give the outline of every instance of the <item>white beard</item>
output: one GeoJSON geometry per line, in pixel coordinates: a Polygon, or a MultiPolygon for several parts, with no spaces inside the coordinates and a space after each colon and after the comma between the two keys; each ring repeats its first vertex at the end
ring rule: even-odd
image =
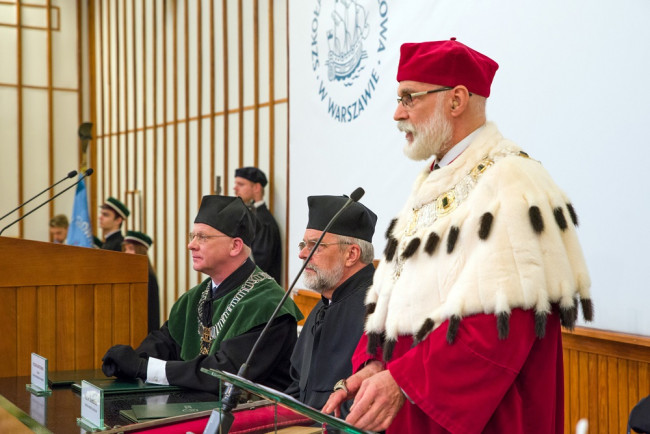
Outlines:
{"type": "Polygon", "coordinates": [[[326,290],[333,288],[340,282],[344,272],[344,266],[343,262],[338,262],[335,267],[330,270],[325,270],[309,264],[306,268],[314,271],[314,274],[307,274],[303,275],[303,282],[307,288],[315,291],[321,293],[326,290]]]}
{"type": "Polygon", "coordinates": [[[404,145],[404,154],[409,158],[416,161],[426,160],[434,155],[439,155],[441,149],[450,142],[452,135],[452,128],[451,124],[444,116],[441,109],[437,109],[435,113],[429,118],[428,122],[418,128],[414,127],[410,122],[404,121],[399,121],[397,126],[400,131],[405,132],[410,132],[413,136],[413,141],[404,145]]]}

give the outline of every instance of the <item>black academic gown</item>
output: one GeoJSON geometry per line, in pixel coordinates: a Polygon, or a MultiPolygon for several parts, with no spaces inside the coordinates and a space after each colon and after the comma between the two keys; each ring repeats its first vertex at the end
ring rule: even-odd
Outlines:
{"type": "Polygon", "coordinates": [[[148,331],[149,333],[160,328],[160,313],[159,290],[156,275],[150,265],[149,269],[148,284],[148,331]]]}
{"type": "MultiPolygon", "coordinates": [[[[216,393],[219,388],[219,382],[217,378],[201,372],[201,368],[221,370],[236,374],[247,358],[264,325],[253,328],[238,336],[222,341],[217,352],[210,355],[200,355],[190,360],[184,361],[181,357],[181,346],[171,337],[166,321],[161,328],[149,334],[135,351],[142,357],[153,357],[167,361],[166,374],[169,384],[216,393]]],[[[249,367],[247,378],[277,390],[284,390],[290,383],[289,369],[290,365],[290,356],[297,339],[296,320],[292,315],[282,315],[274,320],[259,345],[249,367]]],[[[230,295],[240,287],[255,269],[255,264],[248,260],[219,285],[216,295],[217,300],[230,295]]]]}
{"type": "Polygon", "coordinates": [[[115,251],[122,252],[122,244],[124,239],[121,230],[114,233],[107,237],[102,246],[102,249],[115,251]]]}
{"type": "Polygon", "coordinates": [[[282,262],[282,254],[280,234],[277,223],[265,204],[256,208],[256,228],[255,237],[251,247],[254,261],[261,269],[270,275],[281,285],[281,280],[282,272],[281,268],[282,262]]]}
{"type": "Polygon", "coordinates": [[[369,264],[348,279],[335,291],[329,305],[324,304],[325,299],[319,301],[308,317],[303,327],[291,357],[291,370],[292,384],[284,391],[300,401],[319,410],[323,407],[332,392],[334,384],[339,380],[349,377],[352,373],[351,357],[364,330],[365,310],[364,301],[367,289],[372,284],[374,266],[369,264]]]}

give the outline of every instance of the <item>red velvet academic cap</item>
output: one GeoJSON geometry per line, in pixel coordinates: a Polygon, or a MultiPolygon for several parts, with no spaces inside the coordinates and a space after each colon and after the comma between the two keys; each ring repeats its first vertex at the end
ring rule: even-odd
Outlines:
{"type": "Polygon", "coordinates": [[[406,43],[401,46],[400,60],[397,76],[397,82],[409,80],[452,87],[463,84],[470,92],[486,97],[490,96],[490,87],[498,66],[496,62],[484,55],[459,42],[454,37],[447,41],[439,41],[416,43],[406,43]]]}

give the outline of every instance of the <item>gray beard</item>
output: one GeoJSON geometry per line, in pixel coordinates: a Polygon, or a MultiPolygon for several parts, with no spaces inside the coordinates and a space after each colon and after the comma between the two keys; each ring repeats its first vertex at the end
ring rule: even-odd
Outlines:
{"type": "Polygon", "coordinates": [[[324,270],[311,265],[306,267],[316,272],[313,274],[307,274],[303,275],[303,282],[307,288],[320,293],[331,288],[334,288],[342,278],[344,271],[343,263],[339,263],[332,270],[324,270]]]}
{"type": "Polygon", "coordinates": [[[428,122],[418,129],[414,128],[408,121],[398,121],[398,129],[403,132],[410,132],[413,136],[413,142],[404,144],[403,153],[410,159],[417,161],[426,160],[432,156],[438,155],[443,147],[450,142],[452,135],[452,130],[451,123],[442,115],[442,111],[439,110],[430,117],[428,122]]]}

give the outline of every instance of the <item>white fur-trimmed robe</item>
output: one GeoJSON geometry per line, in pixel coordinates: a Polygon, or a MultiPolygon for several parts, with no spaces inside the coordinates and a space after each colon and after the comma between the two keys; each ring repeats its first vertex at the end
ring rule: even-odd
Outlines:
{"type": "Polygon", "coordinates": [[[449,166],[433,171],[426,168],[416,180],[411,195],[389,231],[387,248],[366,298],[369,315],[366,322],[366,332],[388,342],[394,342],[399,335],[414,335],[416,343],[446,320],[460,321],[463,317],[479,313],[493,313],[505,320],[506,336],[508,315],[512,308],[534,309],[543,333],[546,315],[550,313],[552,304],[557,303],[563,312],[563,325],[572,327],[576,317],[577,305],[581,301],[585,318],[591,320],[590,279],[576,233],[577,217],[567,197],[555,184],[539,162],[527,157],[514,143],[503,138],[494,124],[488,123],[463,153],[449,166]],[[431,217],[437,199],[454,188],[457,207],[444,216],[431,217]],[[475,177],[468,175],[486,160],[487,167],[475,177]],[[420,220],[414,223],[414,209],[418,209],[420,220]]]}

